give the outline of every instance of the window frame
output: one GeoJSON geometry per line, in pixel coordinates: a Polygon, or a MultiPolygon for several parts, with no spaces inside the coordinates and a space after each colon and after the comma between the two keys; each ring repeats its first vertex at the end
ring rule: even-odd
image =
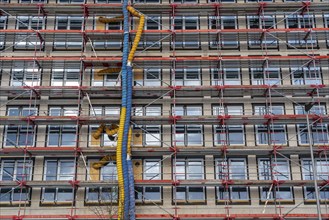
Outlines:
{"type": "MultiPolygon", "coordinates": [[[[76,125],[54,125],[51,124],[47,125],[47,146],[57,147],[68,146],[75,146],[78,137],[77,136],[77,129],[78,129],[76,125]],[[65,141],[66,143],[65,138],[68,138],[62,135],[65,134],[73,135],[72,137],[73,141],[69,141],[73,144],[63,144],[65,141]],[[59,135],[57,136],[58,140],[56,140],[56,144],[51,144],[50,142],[50,138],[55,134],[59,135]]],[[[78,116],[79,114],[77,107],[71,106],[49,106],[48,115],[51,116],[78,116]],[[56,111],[53,114],[52,111],[56,111]]]]}
{"type": "MultiPolygon", "coordinates": [[[[142,186],[138,187],[135,187],[135,194],[136,202],[144,204],[152,204],[156,203],[158,204],[162,203],[163,195],[162,197],[162,192],[163,190],[161,186],[142,186]],[[147,196],[148,190],[152,189],[153,188],[158,189],[159,199],[155,199],[147,198],[147,196]]],[[[162,172],[163,174],[162,167],[162,160],[159,158],[144,158],[143,161],[143,180],[162,180],[162,172]],[[151,173],[152,175],[156,175],[156,177],[155,178],[151,178],[147,176],[147,171],[153,169],[154,165],[152,165],[148,166],[147,163],[155,163],[157,168],[159,170],[155,173],[151,173]]]]}
{"type": "MultiPolygon", "coordinates": [[[[75,191],[74,187],[42,187],[41,204],[51,204],[64,205],[68,205],[74,203],[74,199],[75,191]],[[58,200],[59,196],[63,193],[67,193],[71,196],[71,200],[58,200]],[[45,199],[47,191],[52,191],[53,194],[54,192],[54,199],[52,200],[45,199]]],[[[61,180],[58,180],[62,174],[61,173],[61,164],[69,162],[73,163],[73,174],[71,174],[71,177],[65,177],[66,181],[69,180],[73,182],[76,171],[77,168],[75,164],[74,159],[68,158],[46,158],[44,161],[44,167],[43,180],[47,181],[48,178],[52,178],[51,179],[55,178],[57,182],[61,180]],[[55,168],[56,170],[56,176],[47,177],[48,167],[48,163],[51,162],[55,162],[56,164],[55,168]]],[[[68,176],[70,175],[64,174],[68,176]]]]}
{"type": "MultiPolygon", "coordinates": [[[[4,30],[7,29],[8,21],[8,16],[0,16],[0,30],[4,30]]],[[[6,38],[6,34],[2,33],[0,33],[0,50],[6,49],[5,48],[6,38]]]]}
{"type": "MultiPolygon", "coordinates": [[[[314,158],[315,162],[316,162],[315,166],[317,171],[318,177],[317,175],[317,180],[327,180],[327,178],[329,170],[329,162],[320,158],[314,158]],[[318,168],[328,169],[327,170],[326,172],[319,172],[318,168]],[[321,174],[323,173],[324,177],[322,179],[321,174]],[[320,165],[317,164],[320,162],[320,165]],[[324,163],[324,165],[321,164],[324,163]]],[[[312,163],[310,158],[301,158],[301,168],[302,176],[303,180],[313,180],[313,168],[312,163]],[[305,169],[305,165],[306,161],[308,163],[307,167],[309,168],[305,169]]],[[[315,194],[314,190],[315,191],[314,187],[303,187],[303,192],[304,196],[303,196],[305,204],[306,203],[315,203],[316,201],[315,194]],[[308,198],[311,193],[312,198],[308,198]]],[[[324,186],[319,189],[319,196],[320,202],[325,202],[329,200],[329,194],[328,192],[329,188],[328,186],[324,186]]]]}
{"type": "MultiPolygon", "coordinates": [[[[317,123],[311,125],[311,129],[312,143],[314,145],[325,145],[329,143],[328,124],[324,123],[317,123]],[[319,137],[322,133],[322,140],[323,141],[318,141],[321,140],[319,137]],[[314,137],[318,137],[318,138],[314,138],[314,137]]],[[[304,145],[309,145],[309,141],[307,124],[296,124],[296,130],[298,137],[298,144],[303,146],[304,145]]],[[[310,113],[311,114],[322,115],[326,115],[326,106],[325,104],[321,104],[319,105],[315,105],[311,108],[310,113]]],[[[305,111],[305,107],[301,105],[296,105],[295,104],[294,109],[296,115],[304,115],[309,114],[305,111]]]]}
{"type": "Polygon", "coordinates": [[[182,15],[184,16],[179,16],[171,17],[171,28],[172,26],[174,33],[175,31],[175,36],[171,36],[172,40],[171,41],[171,48],[180,49],[199,49],[201,45],[200,40],[200,35],[198,32],[194,33],[189,33],[188,36],[184,33],[180,33],[180,31],[187,30],[199,30],[200,28],[200,17],[198,16],[186,16],[182,15]],[[191,23],[191,21],[196,24],[192,27],[190,27],[188,23],[191,23]]]}
{"type": "MultiPolygon", "coordinates": [[[[255,129],[256,143],[258,145],[275,145],[277,144],[282,145],[286,145],[288,144],[287,133],[287,128],[285,124],[270,124],[268,125],[255,125],[255,129]],[[277,140],[273,140],[278,132],[284,139],[283,142],[278,142],[277,140]],[[270,133],[274,135],[271,137],[270,133]],[[270,138],[272,138],[273,139],[271,141],[270,138]]],[[[255,104],[257,105],[253,105],[253,110],[254,115],[281,115],[285,114],[285,106],[280,104],[269,106],[273,108],[271,109],[270,109],[264,105],[263,105],[255,104]]],[[[280,138],[280,136],[276,137],[280,138]]]]}
{"type": "Polygon", "coordinates": [[[303,68],[297,67],[292,67],[290,68],[291,76],[291,81],[292,85],[314,85],[312,84],[318,85],[322,85],[322,71],[321,67],[301,67],[303,68]],[[298,73],[303,77],[297,78],[295,78],[295,74],[296,74],[298,73]],[[307,77],[309,76],[316,76],[314,77],[307,77]]]}
{"type": "MultiPolygon", "coordinates": [[[[172,141],[173,145],[182,146],[203,146],[204,144],[204,132],[203,130],[204,126],[202,125],[173,125],[172,128],[172,141]],[[189,141],[194,138],[190,136],[194,134],[199,134],[198,139],[201,141],[197,143],[193,143],[193,141],[189,141]],[[177,141],[181,139],[183,139],[183,141],[177,141]],[[175,144],[174,142],[175,139],[175,144]]],[[[203,115],[203,106],[201,105],[176,105],[171,107],[171,114],[174,116],[198,116],[203,115]]]]}
{"type": "MultiPolygon", "coordinates": [[[[94,141],[92,136],[93,132],[95,132],[100,125],[98,124],[90,124],[88,129],[89,133],[88,138],[88,147],[116,147],[117,143],[116,139],[112,140],[109,139],[107,134],[106,133],[102,133],[99,138],[99,144],[98,142],[94,144],[93,141],[94,141]]],[[[111,105],[99,106],[95,105],[92,110],[91,108],[89,114],[91,116],[95,116],[99,117],[103,116],[118,117],[120,116],[120,112],[121,110],[119,105],[111,105]]]]}
{"type": "MultiPolygon", "coordinates": [[[[140,146],[147,147],[162,147],[163,143],[162,129],[162,125],[134,125],[133,128],[133,132],[135,136],[142,135],[142,145],[140,146]],[[155,138],[155,141],[150,140],[152,141],[148,142],[149,138],[150,138],[154,140],[155,138]]],[[[160,105],[151,105],[147,106],[138,106],[134,107],[132,112],[134,116],[154,116],[154,117],[163,115],[162,114],[162,106],[160,105]]]]}
{"type": "Polygon", "coordinates": [[[241,77],[241,69],[239,68],[212,68],[210,69],[211,79],[211,85],[217,86],[230,85],[241,85],[242,80],[241,77]],[[232,73],[230,72],[235,72],[235,74],[239,77],[232,80],[231,81],[228,77],[228,73],[232,73]],[[221,80],[220,77],[221,74],[223,76],[221,80]],[[217,78],[215,77],[217,74],[217,78]]]}
{"type": "MultiPolygon", "coordinates": [[[[193,204],[202,204],[206,203],[206,187],[193,187],[189,186],[181,187],[177,186],[173,188],[173,204],[176,200],[177,203],[182,204],[188,204],[186,203],[193,204]],[[192,190],[197,190],[197,189],[202,191],[202,199],[191,199],[192,190]],[[180,192],[184,192],[185,198],[183,199],[177,199],[177,193],[178,189],[180,192]]],[[[172,163],[176,162],[176,163],[172,168],[173,179],[174,181],[178,180],[199,179],[197,178],[190,178],[193,176],[193,172],[191,175],[189,171],[191,171],[189,163],[192,162],[199,162],[201,165],[201,173],[197,173],[198,175],[203,176],[202,179],[205,179],[205,162],[204,158],[196,158],[190,157],[192,158],[178,158],[172,163]],[[177,162],[184,163],[184,173],[184,177],[180,178],[177,178],[177,162]]],[[[182,176],[183,175],[178,173],[178,174],[182,176]]]]}
{"type": "MultiPolygon", "coordinates": [[[[74,35],[66,33],[61,33],[54,36],[53,45],[54,50],[81,50],[83,47],[83,37],[81,36],[76,38],[76,35],[74,35]]],[[[55,17],[55,22],[54,29],[57,30],[71,30],[82,31],[84,27],[84,17],[82,16],[72,16],[58,15],[56,16],[55,17]],[[75,21],[79,21],[80,25],[73,24],[77,22],[75,21]],[[62,24],[66,24],[62,26],[59,25],[62,24]],[[80,26],[80,28],[77,27],[80,26]]]]}
{"type": "MultiPolygon", "coordinates": [[[[213,126],[213,130],[214,138],[213,136],[214,146],[232,145],[243,146],[244,146],[246,141],[245,134],[245,130],[243,125],[215,125],[213,126]],[[230,137],[230,132],[231,130],[233,134],[241,133],[242,139],[243,140],[239,143],[231,143],[235,141],[236,141],[236,136],[230,137]],[[221,137],[223,133],[225,136],[225,140],[224,141],[221,137]],[[218,136],[218,131],[220,132],[218,136]]],[[[243,105],[224,105],[226,106],[213,105],[212,108],[212,115],[223,115],[221,116],[228,115],[243,115],[244,113],[243,105]]]]}
{"type": "MultiPolygon", "coordinates": [[[[277,181],[291,180],[292,178],[291,166],[290,161],[286,158],[276,158],[261,157],[257,158],[257,175],[259,180],[279,180],[277,181]],[[268,168],[267,170],[265,167],[263,173],[266,173],[266,176],[262,175],[261,174],[261,168],[260,161],[262,160],[266,161],[266,165],[268,168]],[[284,167],[287,168],[284,174],[279,170],[272,171],[270,170],[279,165],[274,165],[272,164],[277,164],[281,163],[280,169],[284,167]],[[279,173],[279,176],[272,176],[274,175],[278,175],[279,173]],[[281,165],[284,164],[283,166],[281,165]]],[[[270,204],[273,204],[275,200],[279,200],[284,203],[289,203],[294,201],[294,192],[293,187],[273,187],[271,192],[269,193],[268,194],[269,187],[259,187],[260,197],[260,199],[262,203],[266,202],[270,202],[270,204]],[[280,197],[279,199],[277,195],[274,196],[274,194],[281,193],[283,192],[289,192],[291,196],[290,198],[286,198],[282,199],[280,197]],[[263,195],[266,195],[266,198],[263,197],[263,195]]]]}
{"type": "Polygon", "coordinates": [[[51,86],[79,86],[80,84],[80,76],[81,72],[80,68],[52,68],[51,73],[51,86]],[[73,75],[72,73],[75,73],[77,76],[75,78],[71,77],[69,77],[73,75]]]}
{"type": "Polygon", "coordinates": [[[254,85],[282,85],[282,77],[281,68],[272,68],[268,67],[270,68],[251,68],[249,69],[251,77],[251,84],[254,85]],[[276,78],[272,77],[270,77],[271,72],[275,74],[277,74],[277,76],[276,78]],[[262,74],[260,78],[257,78],[255,74],[262,74]],[[268,77],[270,78],[267,78],[268,77]]]}
{"type": "MultiPolygon", "coordinates": [[[[3,145],[4,147],[23,146],[35,146],[36,142],[36,140],[37,126],[32,124],[28,125],[6,125],[5,128],[3,145]],[[32,139],[30,138],[25,137],[24,140],[25,138],[24,144],[20,144],[20,139],[22,134],[25,135],[32,136],[32,139]],[[12,141],[14,140],[9,140],[10,144],[8,144],[8,139],[7,141],[8,136],[11,136],[8,134],[14,134],[16,135],[15,142],[12,141]],[[25,142],[28,141],[28,143],[25,142]]],[[[7,116],[19,117],[23,117],[34,116],[38,115],[38,107],[16,106],[8,106],[6,113],[7,116]],[[16,110],[18,114],[16,115],[10,115],[10,111],[13,111],[11,110],[16,110]],[[32,113],[28,115],[23,115],[24,111],[32,112],[32,113]]]]}
{"type": "Polygon", "coordinates": [[[171,69],[171,84],[174,86],[201,86],[202,84],[202,69],[200,68],[184,68],[180,69],[174,69],[176,70],[171,69]],[[190,78],[189,75],[192,76],[192,74],[198,78],[190,78]],[[177,80],[177,77],[181,77],[179,78],[177,80]]]}
{"type": "MultiPolygon", "coordinates": [[[[245,158],[237,158],[233,157],[231,158],[227,158],[226,160],[222,158],[215,158],[214,163],[215,161],[215,179],[222,180],[232,180],[237,179],[248,180],[248,170],[247,159],[245,158]],[[232,166],[232,161],[235,161],[233,160],[239,161],[237,160],[243,161],[244,165],[243,164],[244,169],[243,174],[244,172],[244,177],[242,178],[232,178],[231,175],[234,171],[230,171],[232,166]],[[219,177],[221,172],[220,171],[220,166],[224,166],[223,170],[227,172],[228,176],[221,178],[219,177]],[[219,165],[222,164],[224,165],[219,165]]],[[[227,191],[225,190],[223,186],[218,187],[217,185],[216,190],[216,202],[221,204],[227,202],[229,199],[229,203],[236,204],[245,203],[250,203],[249,187],[244,187],[230,186],[227,191]],[[244,199],[237,199],[234,195],[237,191],[240,197],[241,193],[245,192],[247,197],[244,199]]]]}
{"type": "MultiPolygon", "coordinates": [[[[118,188],[117,186],[107,187],[103,187],[99,186],[101,187],[86,187],[85,196],[85,203],[89,205],[90,204],[98,203],[99,205],[116,204],[118,203],[118,188]],[[94,199],[90,198],[92,193],[96,193],[95,192],[97,193],[97,199],[94,199]],[[108,196],[108,198],[105,197],[108,196]]],[[[112,181],[112,182],[117,180],[117,171],[115,163],[115,161],[109,161],[109,163],[99,169],[99,180],[102,181],[112,181]],[[105,169],[105,168],[109,167],[112,171],[110,174],[110,178],[104,177],[106,176],[105,169]]],[[[90,177],[91,173],[90,168],[92,165],[92,163],[98,162],[101,158],[99,159],[89,159],[88,162],[89,166],[88,167],[88,173],[87,177],[90,177]]]]}

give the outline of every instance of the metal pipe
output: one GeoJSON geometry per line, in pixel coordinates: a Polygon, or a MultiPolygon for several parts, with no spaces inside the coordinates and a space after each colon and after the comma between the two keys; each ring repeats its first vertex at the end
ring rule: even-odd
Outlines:
{"type": "Polygon", "coordinates": [[[314,184],[315,192],[316,202],[318,218],[320,220],[322,220],[320,203],[319,192],[317,184],[317,169],[315,165],[315,163],[313,151],[313,144],[311,132],[311,126],[309,122],[309,113],[310,112],[306,111],[306,116],[308,132],[309,146],[310,150],[311,162],[312,160],[312,165],[313,173],[312,171],[314,184]]]}

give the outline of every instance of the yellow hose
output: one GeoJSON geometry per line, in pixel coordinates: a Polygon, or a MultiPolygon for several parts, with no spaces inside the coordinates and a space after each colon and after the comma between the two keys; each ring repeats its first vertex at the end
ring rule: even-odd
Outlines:
{"type": "Polygon", "coordinates": [[[127,153],[130,157],[131,155],[131,146],[132,134],[132,130],[130,126],[128,134],[128,138],[127,153]]]}
{"type": "Polygon", "coordinates": [[[111,23],[123,21],[124,17],[122,16],[118,16],[111,18],[106,18],[101,16],[101,17],[98,18],[98,21],[102,23],[111,23]]]}
{"type": "Polygon", "coordinates": [[[113,124],[109,127],[111,128],[105,127],[105,131],[107,135],[112,136],[118,133],[119,129],[119,127],[117,125],[113,124]]]}
{"type": "Polygon", "coordinates": [[[113,73],[117,73],[121,71],[121,68],[105,68],[107,69],[103,69],[96,72],[98,73],[95,73],[99,76],[105,75],[113,73]]]}
{"type": "Polygon", "coordinates": [[[140,19],[137,31],[136,36],[134,40],[133,45],[130,51],[128,58],[128,62],[132,62],[133,58],[138,46],[139,41],[140,41],[144,26],[145,20],[145,16],[142,14],[136,11],[133,7],[129,6],[127,6],[128,11],[133,15],[140,18],[140,19]]]}
{"type": "Polygon", "coordinates": [[[119,127],[118,138],[116,154],[117,168],[118,177],[119,193],[118,213],[118,220],[122,219],[123,217],[124,210],[124,205],[123,203],[125,195],[124,190],[123,170],[122,165],[122,156],[121,158],[122,153],[123,135],[124,125],[126,113],[126,109],[127,108],[123,107],[121,109],[119,127]]]}
{"type": "Polygon", "coordinates": [[[100,161],[96,162],[93,163],[92,166],[94,169],[99,169],[104,166],[105,166],[111,161],[117,160],[116,159],[116,155],[107,155],[103,157],[103,159],[102,157],[100,161]]]}
{"type": "Polygon", "coordinates": [[[92,133],[94,134],[92,134],[95,139],[99,139],[104,129],[105,125],[103,124],[101,124],[97,129],[97,130],[92,133]]]}

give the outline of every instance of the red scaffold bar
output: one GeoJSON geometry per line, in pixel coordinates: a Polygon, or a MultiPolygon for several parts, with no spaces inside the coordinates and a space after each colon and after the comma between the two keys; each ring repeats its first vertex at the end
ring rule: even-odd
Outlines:
{"type": "MultiPolygon", "coordinates": [[[[253,56],[224,56],[220,57],[214,56],[208,56],[204,57],[198,56],[187,56],[165,57],[137,57],[133,59],[136,61],[177,61],[175,62],[184,61],[217,61],[221,60],[226,61],[234,61],[247,60],[251,61],[253,60],[262,61],[267,59],[268,61],[275,60],[308,60],[312,59],[317,60],[325,60],[329,59],[329,55],[317,55],[312,57],[304,55],[279,56],[274,55],[260,56],[255,55],[253,56]]],[[[48,57],[41,56],[37,57],[1,57],[1,61],[36,61],[34,60],[43,61],[79,61],[92,62],[103,61],[105,62],[110,61],[114,61],[118,62],[122,60],[119,56],[115,57],[91,57],[69,56],[64,56],[48,57]]]]}
{"type": "MultiPolygon", "coordinates": [[[[18,216],[21,219],[76,219],[74,220],[83,219],[109,219],[110,217],[116,219],[118,216],[100,215],[76,215],[72,216],[68,215],[24,215],[20,216],[10,215],[1,215],[0,219],[17,219],[18,216]]],[[[281,217],[277,214],[230,214],[230,217],[234,219],[273,219],[281,217]]],[[[228,216],[225,214],[182,214],[178,216],[181,219],[224,219],[228,216]]],[[[161,219],[168,219],[172,220],[173,216],[169,214],[136,214],[136,219],[154,219],[152,220],[161,219]]],[[[289,218],[296,219],[296,218],[303,219],[317,219],[318,215],[314,214],[305,213],[295,214],[290,213],[285,216],[285,219],[291,219],[289,218]]],[[[322,218],[328,218],[329,214],[322,214],[322,218]]]]}
{"type": "MultiPolygon", "coordinates": [[[[170,33],[174,32],[178,34],[181,33],[261,33],[265,32],[274,33],[280,33],[303,32],[307,33],[312,32],[325,32],[329,31],[329,28],[289,28],[267,29],[257,29],[206,29],[184,30],[172,30],[168,29],[164,30],[143,30],[143,34],[153,33],[151,34],[162,33],[170,33]]],[[[37,32],[41,34],[53,33],[58,34],[79,34],[82,32],[79,30],[40,30],[36,31],[34,30],[26,30],[6,29],[1,29],[0,33],[30,33],[37,32]]],[[[106,34],[112,33],[123,34],[123,30],[85,30],[84,32],[87,34],[103,33],[106,34]]],[[[130,30],[130,33],[136,33],[136,30],[130,30]]]]}

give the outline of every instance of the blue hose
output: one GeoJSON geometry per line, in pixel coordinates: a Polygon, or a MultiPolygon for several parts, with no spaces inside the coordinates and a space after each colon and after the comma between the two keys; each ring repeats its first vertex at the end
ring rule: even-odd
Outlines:
{"type": "MultiPolygon", "coordinates": [[[[130,122],[130,114],[132,106],[132,83],[133,79],[132,66],[128,65],[127,68],[127,114],[125,128],[125,133],[127,128],[127,133],[129,132],[130,122]]],[[[132,172],[128,172],[129,176],[129,189],[130,193],[129,210],[130,220],[135,220],[135,202],[134,183],[134,177],[132,163],[130,159],[126,162],[128,162],[128,170],[130,167],[131,171],[132,172]]]]}
{"type": "MultiPolygon", "coordinates": [[[[124,31],[123,49],[122,64],[122,106],[127,107],[127,91],[129,87],[127,87],[127,64],[129,49],[129,13],[127,9],[128,4],[128,0],[124,0],[122,8],[124,19],[123,27],[124,31]]],[[[129,218],[129,179],[128,175],[127,156],[127,150],[128,134],[130,118],[131,110],[131,106],[130,109],[126,111],[126,115],[125,122],[123,138],[122,151],[122,165],[124,184],[125,199],[124,200],[124,220],[128,220],[129,218]],[[129,118],[128,125],[127,124],[127,118],[129,118]]]]}
{"type": "Polygon", "coordinates": [[[131,160],[129,160],[127,161],[128,165],[129,181],[130,200],[130,205],[129,210],[130,220],[135,220],[135,192],[134,181],[133,164],[131,160]]]}

